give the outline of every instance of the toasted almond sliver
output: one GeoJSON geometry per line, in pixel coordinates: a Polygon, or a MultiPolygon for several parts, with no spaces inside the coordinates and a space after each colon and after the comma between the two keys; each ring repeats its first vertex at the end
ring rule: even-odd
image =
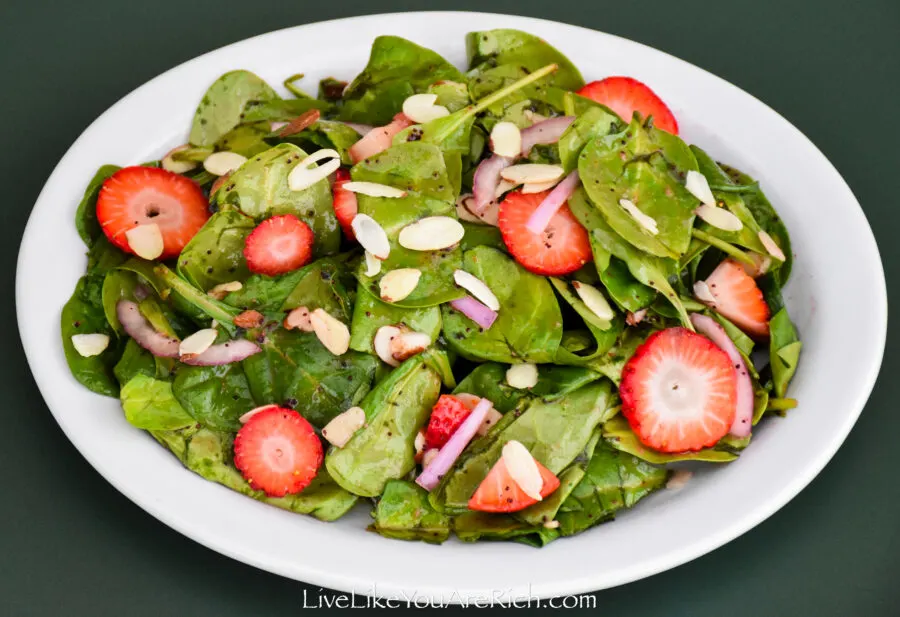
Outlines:
{"type": "Polygon", "coordinates": [[[695,214],[707,223],[712,226],[725,231],[739,231],[744,226],[739,218],[729,211],[724,208],[703,204],[695,209],[695,214]]]}
{"type": "Polygon", "coordinates": [[[710,305],[716,305],[716,299],[709,286],[705,281],[700,280],[695,282],[693,286],[694,296],[703,303],[710,305]]]}
{"type": "Polygon", "coordinates": [[[626,317],[626,324],[630,326],[635,326],[639,324],[646,316],[648,312],[648,308],[644,308],[634,312],[629,312],[626,317]]]}
{"type": "Polygon", "coordinates": [[[704,204],[711,207],[715,207],[716,202],[707,180],[704,175],[697,171],[689,170],[687,173],[685,187],[690,193],[704,204]]]}
{"type": "Polygon", "coordinates": [[[219,300],[223,299],[230,293],[241,290],[243,286],[240,281],[233,281],[219,284],[210,289],[207,293],[210,296],[219,300]]]}
{"type": "Polygon", "coordinates": [[[512,165],[501,170],[500,174],[503,179],[518,184],[529,184],[549,182],[560,179],[564,174],[562,166],[543,164],[527,163],[525,164],[512,165]]]}
{"type": "Polygon", "coordinates": [[[322,430],[322,436],[334,446],[340,448],[344,446],[356,432],[365,425],[366,418],[364,410],[357,406],[348,409],[332,419],[322,430]]]}
{"type": "Polygon", "coordinates": [[[543,523],[543,527],[550,529],[555,529],[559,527],[560,527],[560,522],[557,520],[551,520],[543,523]]]}
{"type": "Polygon", "coordinates": [[[609,321],[613,319],[615,314],[609,303],[603,294],[594,286],[574,280],[572,284],[577,294],[591,312],[602,320],[609,321]]]}
{"type": "Polygon", "coordinates": [[[387,302],[398,302],[409,296],[418,284],[421,274],[420,270],[413,268],[405,268],[390,271],[383,276],[380,282],[380,293],[381,299],[387,302]]]}
{"type": "Polygon", "coordinates": [[[786,262],[786,256],[771,236],[765,231],[761,230],[758,234],[760,241],[769,254],[776,259],[782,262],[786,262]]]}
{"type": "Polygon", "coordinates": [[[679,490],[683,488],[691,478],[693,475],[692,471],[683,469],[679,469],[674,471],[674,472],[667,482],[666,487],[668,489],[675,490],[679,490]]]}
{"type": "Polygon", "coordinates": [[[523,113],[524,117],[533,125],[544,121],[548,119],[547,117],[533,111],[529,109],[525,109],[523,113]]]}
{"type": "Polygon", "coordinates": [[[491,407],[482,423],[477,430],[477,434],[480,436],[486,435],[499,421],[504,416],[493,407],[491,407]]]}
{"type": "Polygon", "coordinates": [[[279,407],[274,404],[269,404],[257,407],[247,412],[240,416],[239,421],[241,424],[245,424],[254,416],[268,409],[279,407]]]}
{"type": "Polygon", "coordinates": [[[394,359],[401,362],[413,356],[426,350],[431,344],[431,339],[427,334],[411,331],[406,331],[393,338],[390,344],[390,353],[394,359]]]}
{"type": "Polygon", "coordinates": [[[381,270],[382,264],[381,260],[379,259],[369,251],[364,252],[365,267],[366,265],[365,276],[369,277],[373,277],[379,274],[381,270]]]}
{"type": "Polygon", "coordinates": [[[315,152],[298,163],[290,172],[288,176],[288,183],[291,191],[301,191],[317,183],[336,171],[340,166],[340,155],[335,149],[323,149],[315,152]],[[320,165],[314,167],[313,164],[323,160],[327,161],[320,165]]]}
{"type": "Polygon", "coordinates": [[[468,272],[461,270],[454,270],[454,280],[457,285],[468,291],[478,300],[494,311],[499,311],[500,305],[498,298],[486,284],[478,278],[468,272]]]}
{"type": "Polygon", "coordinates": [[[370,182],[358,182],[352,181],[343,184],[342,188],[348,191],[373,197],[397,198],[401,198],[407,195],[406,191],[387,185],[370,182]]]}
{"type": "Polygon", "coordinates": [[[285,318],[283,324],[285,328],[289,330],[294,329],[298,329],[305,332],[313,332],[314,330],[310,316],[311,314],[309,310],[306,306],[301,306],[291,310],[285,318]]]}
{"type": "Polygon", "coordinates": [[[144,259],[149,260],[153,260],[159,257],[162,253],[164,249],[164,241],[159,227],[156,223],[137,225],[136,227],[126,231],[126,238],[129,246],[135,254],[144,259]]]}
{"type": "Polygon", "coordinates": [[[441,250],[454,246],[462,240],[465,230],[457,219],[446,216],[432,216],[423,218],[402,228],[399,233],[398,241],[401,246],[410,250],[423,251],[441,250]]]}
{"type": "Polygon", "coordinates": [[[223,176],[241,167],[247,160],[247,158],[237,153],[228,151],[222,151],[210,154],[203,162],[204,169],[210,173],[217,176],[223,176]]]}
{"type": "Polygon", "coordinates": [[[543,486],[543,480],[540,471],[534,458],[524,445],[515,440],[510,440],[502,447],[502,459],[512,479],[526,495],[538,501],[542,501],[541,490],[543,486]]]}
{"type": "Polygon", "coordinates": [[[342,355],[349,350],[350,332],[346,325],[339,320],[335,318],[321,308],[317,308],[310,315],[310,320],[314,331],[317,337],[320,341],[333,355],[338,356],[342,355]]]}
{"type": "Polygon", "coordinates": [[[429,466],[434,459],[439,454],[439,449],[435,448],[432,448],[425,451],[423,455],[422,462],[423,467],[429,466]]]}
{"type": "Polygon", "coordinates": [[[658,235],[658,227],[656,221],[651,217],[642,212],[632,201],[623,198],[619,200],[619,205],[644,229],[653,235],[658,235]]]}
{"type": "Polygon", "coordinates": [[[96,356],[103,352],[109,345],[110,339],[108,335],[100,333],[87,333],[72,335],[71,340],[72,344],[76,351],[83,357],[91,357],[96,356]]]}
{"type": "Polygon", "coordinates": [[[538,378],[538,369],[536,365],[531,363],[522,363],[512,365],[506,372],[506,381],[509,386],[518,389],[528,389],[533,387],[537,384],[538,378]]]}
{"type": "Polygon", "coordinates": [[[420,429],[417,433],[414,442],[415,454],[417,456],[423,453],[425,444],[425,431],[420,429]]]}
{"type": "Polygon", "coordinates": [[[402,109],[404,115],[417,124],[424,124],[440,117],[449,115],[449,110],[444,106],[436,104],[438,95],[431,93],[414,94],[403,101],[402,109]]]}
{"type": "Polygon", "coordinates": [[[495,227],[499,227],[499,203],[495,200],[488,203],[481,215],[481,219],[484,223],[495,227]]]}
{"type": "Polygon", "coordinates": [[[391,346],[392,341],[402,333],[401,328],[394,326],[388,325],[381,327],[377,330],[373,340],[373,345],[377,356],[384,362],[391,366],[399,366],[400,362],[393,357],[391,346]]]}
{"type": "Polygon", "coordinates": [[[390,253],[390,245],[388,237],[384,229],[372,218],[365,214],[357,214],[351,222],[351,226],[358,241],[365,250],[382,260],[387,259],[390,253]]]}
{"type": "Polygon", "coordinates": [[[523,185],[521,190],[523,194],[529,194],[542,192],[553,188],[557,183],[558,185],[559,179],[543,183],[532,183],[523,185]]]}
{"type": "Polygon", "coordinates": [[[194,161],[187,161],[175,160],[172,155],[176,153],[190,148],[190,145],[187,144],[177,147],[168,152],[161,161],[162,169],[175,173],[182,174],[195,169],[198,165],[198,163],[194,161]]]}
{"type": "Polygon", "coordinates": [[[474,196],[470,193],[462,193],[456,202],[456,207],[457,215],[459,219],[467,222],[480,223],[481,219],[473,213],[470,209],[473,205],[474,201],[474,196]]]}
{"type": "Polygon", "coordinates": [[[179,355],[184,356],[192,356],[200,354],[207,350],[216,340],[218,333],[216,329],[212,328],[205,328],[194,333],[182,340],[179,346],[179,355]]]}
{"type": "Polygon", "coordinates": [[[494,194],[495,199],[501,197],[505,193],[516,188],[518,184],[501,179],[496,188],[494,194]]]}
{"type": "Polygon", "coordinates": [[[490,143],[492,151],[498,155],[510,158],[516,158],[521,154],[522,144],[521,132],[517,126],[511,122],[505,121],[497,123],[493,128],[490,135],[490,143]]]}

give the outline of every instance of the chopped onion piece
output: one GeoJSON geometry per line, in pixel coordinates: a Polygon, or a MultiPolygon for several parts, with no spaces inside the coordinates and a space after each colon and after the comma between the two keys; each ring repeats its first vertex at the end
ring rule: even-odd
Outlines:
{"type": "Polygon", "coordinates": [[[203,352],[192,357],[183,357],[182,362],[189,365],[198,366],[213,366],[229,364],[240,361],[263,350],[254,342],[244,339],[236,339],[227,342],[211,346],[203,352]]]}
{"type": "Polygon", "coordinates": [[[501,180],[500,175],[501,170],[513,164],[511,159],[497,155],[493,155],[481,163],[476,169],[473,178],[473,203],[471,209],[476,216],[480,216],[488,206],[495,198],[495,191],[501,180]]]}
{"type": "Polygon", "coordinates": [[[531,215],[526,224],[526,229],[535,234],[542,234],[549,224],[553,217],[572,195],[580,183],[580,178],[577,171],[573,171],[555,186],[531,215]]]}
{"type": "Polygon", "coordinates": [[[451,301],[450,304],[453,308],[462,313],[482,328],[486,330],[490,328],[499,315],[496,312],[474,298],[468,295],[461,298],[451,301]]]}
{"type": "Polygon", "coordinates": [[[523,156],[528,156],[532,148],[536,145],[552,144],[557,143],[564,132],[575,120],[575,116],[564,116],[547,119],[537,123],[521,131],[522,147],[521,151],[523,156]]]}

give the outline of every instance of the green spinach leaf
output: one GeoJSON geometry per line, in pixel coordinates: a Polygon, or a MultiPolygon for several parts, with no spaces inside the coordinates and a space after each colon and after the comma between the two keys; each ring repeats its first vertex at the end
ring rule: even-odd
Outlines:
{"type": "Polygon", "coordinates": [[[466,36],[466,48],[470,69],[484,65],[493,66],[509,64],[520,66],[529,71],[534,71],[548,64],[556,64],[559,68],[551,78],[549,83],[566,90],[579,90],[585,83],[576,66],[564,55],[541,38],[525,32],[511,29],[497,29],[488,31],[469,32],[466,36]]]}
{"type": "Polygon", "coordinates": [[[106,180],[121,168],[114,165],[103,165],[97,171],[87,186],[76,210],[75,219],[76,229],[84,242],[89,248],[103,233],[96,217],[96,204],[100,189],[106,180]]]}
{"type": "Polygon", "coordinates": [[[384,491],[379,500],[373,514],[374,520],[371,529],[386,537],[404,540],[420,540],[431,543],[442,543],[449,537],[450,527],[450,519],[432,508],[428,501],[427,492],[414,483],[400,480],[391,480],[386,483],[384,491]]]}
{"type": "Polygon", "coordinates": [[[241,363],[234,363],[218,366],[180,366],[177,372],[172,387],[174,396],[187,413],[198,422],[209,428],[225,431],[237,431],[241,428],[240,416],[257,406],[252,398],[247,379],[241,363]]]}
{"type": "Polygon", "coordinates": [[[739,456],[732,449],[716,446],[693,452],[667,453],[656,451],[642,444],[623,416],[616,416],[603,424],[603,438],[615,449],[627,453],[652,464],[661,465],[681,461],[701,461],[717,463],[726,463],[734,460],[739,456]]]}
{"type": "Polygon", "coordinates": [[[249,71],[239,70],[223,74],[210,86],[197,108],[191,128],[189,141],[196,146],[212,146],[224,135],[241,123],[243,114],[247,106],[259,102],[273,100],[279,98],[273,89],[260,78],[249,71]]]}
{"type": "Polygon", "coordinates": [[[138,428],[150,430],[177,430],[195,424],[195,420],[181,406],[173,395],[171,383],[142,374],[138,374],[126,383],[121,392],[122,407],[129,423],[138,428]]]}
{"type": "Polygon", "coordinates": [[[410,329],[428,335],[433,342],[437,340],[441,330],[441,315],[439,307],[405,308],[383,302],[372,294],[364,284],[360,283],[353,311],[350,346],[354,350],[371,354],[375,353],[373,341],[376,333],[381,327],[389,325],[404,325],[410,329]]]}
{"type": "Polygon", "coordinates": [[[226,209],[214,214],[188,243],[184,248],[178,258],[177,273],[205,292],[219,284],[234,281],[242,281],[250,275],[243,252],[246,239],[255,226],[253,219],[236,210],[226,209]]]}

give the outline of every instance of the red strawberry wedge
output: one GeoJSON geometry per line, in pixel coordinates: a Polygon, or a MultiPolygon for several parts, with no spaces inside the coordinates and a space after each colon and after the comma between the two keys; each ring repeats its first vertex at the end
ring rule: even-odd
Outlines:
{"type": "MultiPolygon", "coordinates": [[[[501,457],[494,465],[478,487],[468,503],[468,509],[485,512],[502,513],[517,512],[537,502],[537,500],[525,494],[513,479],[501,457]]],[[[539,462],[535,461],[544,483],[540,491],[541,498],[546,497],[558,488],[560,483],[557,477],[539,462]]]]}
{"type": "Polygon", "coordinates": [[[273,276],[283,274],[298,269],[310,261],[314,239],[313,232],[306,224],[292,215],[278,215],[265,220],[254,229],[246,239],[244,253],[250,272],[273,276]]]}
{"type": "Polygon", "coordinates": [[[99,193],[96,208],[97,219],[109,241],[127,253],[133,253],[125,233],[140,225],[157,224],[163,239],[163,251],[158,259],[165,259],[178,255],[191,238],[197,233],[210,216],[207,199],[200,187],[193,181],[183,176],[160,168],[133,166],[120,169],[104,182],[99,193]]]}
{"type": "Polygon", "coordinates": [[[442,448],[452,435],[473,410],[456,396],[442,394],[433,407],[425,435],[425,449],[442,448]]]}
{"type": "Polygon", "coordinates": [[[534,273],[544,275],[560,275],[567,274],[579,269],[592,258],[592,254],[588,235],[585,229],[572,215],[566,204],[560,208],[542,233],[536,234],[528,230],[526,225],[532,213],[536,210],[548,193],[523,194],[520,190],[508,194],[500,205],[499,216],[499,226],[504,242],[512,255],[522,266],[534,273]]]}
{"type": "Polygon", "coordinates": [[[415,124],[401,112],[394,116],[393,122],[381,127],[375,127],[358,141],[349,149],[348,153],[352,161],[356,163],[381,152],[389,148],[395,135],[404,129],[415,124]]]}
{"type": "Polygon", "coordinates": [[[696,451],[713,445],[728,433],[736,415],[737,393],[737,374],[727,354],[707,338],[679,326],[654,333],[638,348],[624,367],[620,387],[623,414],[642,443],[661,452],[696,451]]]}
{"type": "Polygon", "coordinates": [[[711,307],[747,333],[756,338],[763,339],[769,336],[769,325],[770,311],[762,292],[743,266],[731,260],[726,260],[719,264],[705,282],[715,302],[707,302],[711,307]]]}
{"type": "Polygon", "coordinates": [[[626,122],[630,122],[635,111],[639,112],[645,119],[649,116],[653,117],[654,126],[673,134],[677,135],[679,131],[677,121],[667,105],[647,86],[641,82],[629,77],[616,76],[589,83],[576,93],[604,105],[612,110],[626,122]]]}
{"type": "Polygon", "coordinates": [[[356,194],[343,188],[343,185],[351,180],[349,172],[343,169],[338,169],[336,173],[335,180],[332,188],[333,192],[333,208],[337,219],[345,235],[351,240],[355,240],[355,236],[351,224],[353,219],[358,212],[358,204],[356,194]]]}
{"type": "Polygon", "coordinates": [[[273,406],[252,416],[237,434],[234,443],[234,464],[253,488],[264,491],[269,496],[277,497],[300,492],[314,479],[323,461],[323,447],[311,424],[294,410],[273,406]]]}

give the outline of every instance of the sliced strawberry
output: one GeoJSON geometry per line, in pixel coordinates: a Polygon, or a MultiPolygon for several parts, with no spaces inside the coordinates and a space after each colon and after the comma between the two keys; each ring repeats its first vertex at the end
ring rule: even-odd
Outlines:
{"type": "Polygon", "coordinates": [[[500,205],[499,218],[499,227],[504,241],[511,254],[525,268],[535,273],[545,275],[560,275],[567,274],[579,269],[592,258],[592,254],[588,235],[585,229],[572,215],[566,204],[560,208],[542,233],[536,234],[528,230],[526,225],[531,215],[538,207],[549,192],[523,194],[520,190],[508,194],[500,205]]]}
{"type": "Polygon", "coordinates": [[[401,113],[394,115],[393,121],[387,125],[374,128],[353,145],[348,152],[351,159],[354,163],[361,161],[385,150],[391,146],[394,136],[401,131],[415,123],[401,113]]]}
{"type": "Polygon", "coordinates": [[[642,443],[661,452],[695,451],[713,445],[728,433],[735,417],[737,400],[737,374],[727,354],[707,338],[679,326],[654,333],[639,347],[624,367],[620,390],[623,414],[642,443]]]}
{"type": "Polygon", "coordinates": [[[654,126],[676,135],[678,134],[678,124],[674,116],[667,106],[647,85],[630,77],[614,76],[590,83],[584,86],[577,94],[591,99],[608,107],[626,122],[630,122],[635,111],[639,112],[645,119],[652,115],[654,126]]]}
{"type": "Polygon", "coordinates": [[[134,166],[121,169],[108,178],[101,187],[96,206],[97,218],[107,238],[115,245],[124,251],[132,253],[125,233],[138,225],[157,224],[162,235],[164,247],[159,259],[164,259],[178,255],[191,238],[196,234],[210,216],[207,199],[200,187],[193,181],[183,176],[160,168],[134,166]]]}
{"type": "Polygon", "coordinates": [[[337,219],[345,235],[351,240],[355,240],[355,236],[351,224],[353,219],[358,212],[358,204],[356,194],[350,191],[343,189],[343,185],[352,180],[348,171],[343,169],[338,169],[336,173],[335,180],[333,186],[333,208],[337,219]]]}
{"type": "Polygon", "coordinates": [[[313,232],[306,224],[292,215],[280,215],[269,218],[258,225],[246,239],[244,253],[249,268],[251,272],[274,276],[295,270],[308,263],[311,258],[314,239],[313,232]]]}
{"type": "MultiPolygon", "coordinates": [[[[501,457],[494,465],[468,502],[468,509],[478,511],[500,513],[516,512],[538,502],[525,494],[512,478],[503,459],[501,457]]],[[[550,471],[539,462],[535,461],[544,483],[540,491],[541,497],[546,497],[558,488],[560,484],[559,479],[550,471]]]]}
{"type": "Polygon", "coordinates": [[[458,397],[451,395],[441,395],[433,407],[425,435],[425,449],[440,448],[444,446],[451,436],[459,427],[472,411],[471,407],[467,405],[458,397]]]}
{"type": "Polygon", "coordinates": [[[766,338],[769,333],[770,310],[764,299],[763,294],[752,277],[748,274],[743,266],[732,260],[726,260],[719,264],[710,276],[705,281],[716,302],[709,303],[711,307],[749,334],[757,338],[766,338]]]}
{"type": "Polygon", "coordinates": [[[310,423],[294,410],[272,406],[253,415],[237,433],[234,443],[234,464],[252,487],[274,497],[301,492],[312,481],[323,461],[323,450],[321,442],[310,423]]]}

